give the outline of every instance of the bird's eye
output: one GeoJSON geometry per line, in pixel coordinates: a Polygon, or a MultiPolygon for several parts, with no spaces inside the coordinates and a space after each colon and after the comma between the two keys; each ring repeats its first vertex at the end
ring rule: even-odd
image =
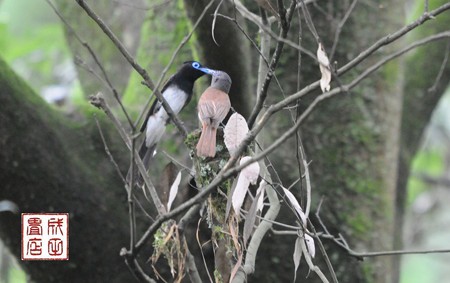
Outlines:
{"type": "Polygon", "coordinates": [[[199,68],[200,66],[201,65],[197,62],[193,62],[195,63],[192,63],[192,66],[195,68],[199,68]]]}

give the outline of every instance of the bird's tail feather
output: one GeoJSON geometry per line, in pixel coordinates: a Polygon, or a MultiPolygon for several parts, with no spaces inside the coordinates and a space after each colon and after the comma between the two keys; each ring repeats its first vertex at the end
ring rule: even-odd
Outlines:
{"type": "Polygon", "coordinates": [[[207,157],[214,157],[216,152],[216,133],[217,129],[212,127],[209,125],[207,126],[203,126],[202,132],[198,142],[197,145],[197,154],[198,156],[207,157]]]}

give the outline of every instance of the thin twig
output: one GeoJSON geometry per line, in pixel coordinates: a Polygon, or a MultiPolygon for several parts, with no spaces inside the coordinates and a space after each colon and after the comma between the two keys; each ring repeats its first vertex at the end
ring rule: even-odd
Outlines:
{"type": "MultiPolygon", "coordinates": [[[[218,173],[211,183],[203,188],[200,189],[198,194],[194,197],[185,202],[168,213],[163,214],[158,216],[155,221],[146,231],[136,245],[136,250],[140,249],[145,245],[152,234],[164,221],[173,217],[183,212],[193,205],[202,201],[220,184],[228,178],[232,176],[254,161],[259,160],[269,152],[273,151],[275,149],[271,146],[263,153],[259,154],[241,165],[235,165],[237,158],[242,152],[249,142],[252,141],[260,129],[260,125],[257,125],[247,136],[241,144],[237,154],[233,155],[230,159],[218,173]]],[[[320,102],[345,90],[339,87],[318,97],[315,101],[300,118],[298,122],[301,123],[320,102]]],[[[316,82],[297,93],[287,98],[278,104],[281,108],[290,103],[289,100],[291,99],[295,100],[310,92],[314,87],[318,88],[318,82],[316,82]]],[[[383,62],[370,71],[365,73],[347,86],[353,87],[355,83],[356,83],[370,74],[386,62],[383,62]]],[[[429,13],[433,15],[437,15],[450,8],[450,2],[448,5],[444,5],[429,13]]],[[[396,39],[409,32],[408,28],[402,28],[401,31],[396,33],[396,39]]],[[[422,19],[422,17],[416,26],[428,20],[429,18],[422,19]]],[[[262,124],[267,118],[262,117],[258,123],[258,124],[262,124]]],[[[450,34],[439,34],[442,38],[450,36],[450,34]]],[[[386,41],[390,41],[392,39],[387,37],[386,41]]],[[[265,115],[271,116],[266,111],[265,115]]],[[[293,129],[295,133],[297,128],[293,129]]],[[[440,38],[433,38],[435,40],[440,38]]]]}
{"type": "MultiPolygon", "coordinates": [[[[101,93],[97,93],[99,94],[90,97],[90,102],[95,106],[103,110],[110,119],[122,138],[128,149],[132,150],[132,142],[130,138],[123,127],[120,122],[117,118],[112,112],[110,108],[104,99],[101,93]]],[[[159,214],[163,214],[167,211],[164,206],[161,202],[159,198],[155,188],[150,179],[147,173],[144,165],[141,158],[139,157],[139,153],[135,150],[133,150],[134,154],[134,158],[135,162],[138,167],[139,171],[143,178],[146,185],[150,192],[153,203],[159,214]]]]}
{"type": "Polygon", "coordinates": [[[329,53],[330,62],[333,60],[337,45],[339,41],[340,36],[342,29],[349,17],[353,11],[358,1],[359,0],[353,0],[353,1],[348,9],[345,14],[341,21],[340,21],[336,30],[335,33],[333,44],[330,54],[329,53]]]}
{"type": "MultiPolygon", "coordinates": [[[[247,121],[249,128],[252,128],[254,123],[262,108],[265,100],[267,96],[268,89],[276,67],[281,56],[282,50],[283,52],[284,42],[278,41],[267,72],[266,77],[262,86],[260,90],[258,91],[257,100],[253,109],[247,121]]],[[[280,34],[280,38],[286,38],[290,25],[293,16],[295,4],[295,0],[291,1],[291,9],[290,13],[285,17],[287,17],[286,24],[282,26],[280,34]]]]}
{"type": "Polygon", "coordinates": [[[441,64],[440,69],[437,75],[433,84],[428,90],[428,92],[435,92],[437,88],[439,82],[442,77],[445,70],[445,68],[449,58],[450,48],[450,40],[448,40],[447,43],[444,53],[444,58],[441,64]]]}
{"type": "Polygon", "coordinates": [[[301,246],[303,253],[303,254],[310,269],[314,271],[316,273],[323,283],[329,283],[328,279],[326,277],[320,269],[320,268],[313,264],[311,257],[307,248],[306,245],[305,240],[301,241],[301,246]]]}
{"type": "Polygon", "coordinates": [[[125,262],[127,266],[130,270],[133,275],[137,278],[139,282],[156,283],[156,281],[149,277],[142,269],[136,259],[126,259],[125,262]]]}
{"type": "Polygon", "coordinates": [[[127,6],[134,9],[143,10],[151,10],[159,7],[169,3],[170,2],[174,0],[166,0],[159,2],[161,3],[157,3],[147,6],[143,7],[135,5],[132,4],[124,1],[113,0],[113,2],[117,3],[121,5],[127,6]]]}
{"type": "MultiPolygon", "coordinates": [[[[353,88],[375,71],[388,62],[419,46],[426,44],[430,42],[450,37],[450,32],[444,32],[425,38],[410,45],[384,58],[375,64],[368,68],[356,78],[348,84],[334,89],[319,96],[306,108],[293,127],[289,129],[284,133],[260,154],[254,156],[236,168],[239,170],[253,162],[262,159],[267,154],[278,148],[284,141],[295,133],[303,122],[311,113],[317,105],[330,98],[340,93],[348,91],[353,88]]],[[[270,106],[255,126],[247,135],[236,152],[230,160],[233,160],[233,157],[240,155],[247,146],[261,130],[268,120],[273,114],[289,104],[309,93],[310,89],[317,84],[319,83],[317,82],[275,104],[270,106]]],[[[448,6],[450,9],[450,4],[448,6]]]]}
{"type": "MultiPolygon", "coordinates": [[[[249,11],[247,9],[239,0],[233,0],[236,8],[239,13],[245,18],[249,20],[259,27],[259,28],[272,37],[275,41],[281,41],[289,46],[298,50],[310,57],[315,61],[317,61],[317,59],[313,52],[310,51],[290,40],[282,37],[273,32],[269,27],[265,25],[261,18],[257,16],[249,11]]],[[[287,13],[289,16],[291,9],[287,9],[287,13]]],[[[268,23],[271,23],[273,21],[268,20],[268,23]]]]}
{"type": "Polygon", "coordinates": [[[321,41],[320,40],[319,36],[311,18],[311,16],[304,0],[300,0],[300,1],[302,5],[302,9],[305,20],[306,23],[313,36],[314,36],[317,42],[321,41]]]}
{"type": "Polygon", "coordinates": [[[446,253],[450,253],[450,249],[432,249],[428,250],[400,250],[390,251],[368,252],[356,252],[352,250],[349,250],[349,254],[356,257],[366,258],[370,257],[389,256],[398,255],[419,254],[429,254],[446,253]]]}
{"type": "Polygon", "coordinates": [[[127,51],[125,47],[120,41],[117,37],[103,21],[90,7],[84,0],[76,0],[80,7],[84,9],[85,11],[97,24],[110,39],[126,59],[132,66],[141,76],[144,80],[146,86],[153,91],[153,93],[158,99],[161,103],[170,118],[179,130],[184,138],[187,136],[187,131],[178,116],[175,114],[166,100],[155,86],[147,71],[138,64],[133,56],[127,51]]]}
{"type": "MultiPolygon", "coordinates": [[[[186,255],[186,264],[187,272],[190,278],[191,282],[196,283],[201,283],[202,281],[198,272],[197,266],[196,266],[194,257],[193,256],[189,250],[187,243],[185,241],[185,246],[187,254],[186,255]]],[[[180,234],[180,238],[184,236],[185,228],[194,218],[195,215],[198,215],[198,212],[200,208],[199,204],[192,206],[180,220],[178,226],[178,230],[180,234]]]]}
{"type": "MultiPolygon", "coordinates": [[[[165,76],[169,70],[175,59],[177,55],[185,44],[187,43],[192,36],[194,32],[205,15],[207,11],[212,5],[215,1],[209,1],[211,2],[207,5],[206,5],[199,17],[193,26],[191,31],[185,36],[172,54],[171,58],[166,66],[162,72],[155,87],[157,90],[163,81],[165,76]]],[[[145,106],[141,112],[136,122],[136,125],[139,125],[144,116],[147,112],[150,106],[151,100],[152,102],[151,96],[146,103],[145,106]]],[[[186,137],[185,135],[184,138],[186,137]]]]}
{"type": "Polygon", "coordinates": [[[338,281],[337,276],[335,272],[332,264],[330,260],[323,244],[321,240],[317,235],[317,233],[314,226],[310,220],[308,218],[308,223],[317,241],[322,254],[324,257],[326,263],[331,275],[331,277],[334,283],[338,283],[338,281]]]}
{"type": "MultiPolygon", "coordinates": [[[[120,106],[122,111],[127,119],[130,126],[133,128],[133,123],[120,98],[117,91],[113,86],[105,69],[101,63],[99,59],[89,44],[80,37],[75,30],[65,19],[62,15],[50,0],[45,0],[68,29],[70,33],[72,33],[80,44],[86,48],[88,52],[91,56],[103,75],[104,81],[102,80],[106,84],[113,94],[113,95],[120,106]]],[[[91,71],[95,74],[97,73],[91,71]]]]}
{"type": "Polygon", "coordinates": [[[450,3],[445,3],[447,4],[442,5],[434,10],[426,14],[424,14],[415,21],[408,25],[407,25],[393,33],[386,36],[380,39],[368,48],[362,52],[355,58],[342,67],[337,71],[338,75],[341,75],[348,71],[372,54],[377,50],[382,47],[386,45],[395,41],[412,30],[426,22],[432,19],[450,8],[450,3]]]}
{"type": "Polygon", "coordinates": [[[126,183],[126,181],[117,163],[111,153],[107,144],[102,130],[98,120],[96,116],[94,116],[98,130],[104,146],[105,151],[119,176],[122,179],[123,183],[126,183]]]}

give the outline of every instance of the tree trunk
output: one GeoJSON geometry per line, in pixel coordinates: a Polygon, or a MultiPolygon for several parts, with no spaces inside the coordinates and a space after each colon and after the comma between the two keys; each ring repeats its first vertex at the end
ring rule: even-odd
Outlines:
{"type": "MultiPolygon", "coordinates": [[[[51,212],[68,212],[70,217],[70,260],[66,262],[41,261],[37,262],[22,261],[21,264],[34,282],[124,282],[134,280],[119,255],[119,250],[128,243],[128,220],[125,190],[104,151],[103,145],[91,113],[83,123],[72,122],[51,108],[11,71],[4,61],[0,60],[0,199],[7,199],[16,203],[22,213],[51,212]]],[[[0,213],[0,236],[13,255],[20,259],[20,216],[9,213],[0,213]]],[[[125,164],[123,147],[118,136],[108,122],[102,121],[102,126],[106,133],[111,151],[121,164],[125,164]]]]}

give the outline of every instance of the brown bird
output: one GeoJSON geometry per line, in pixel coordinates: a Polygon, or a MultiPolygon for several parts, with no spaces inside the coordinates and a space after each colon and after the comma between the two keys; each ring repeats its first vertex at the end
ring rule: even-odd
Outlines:
{"type": "Polygon", "coordinates": [[[219,125],[227,115],[231,107],[230,99],[228,95],[232,81],[228,74],[222,71],[213,71],[211,86],[204,91],[199,100],[198,105],[198,116],[202,125],[202,132],[199,140],[197,144],[197,155],[203,157],[214,157],[216,152],[216,133],[219,125]]]}

